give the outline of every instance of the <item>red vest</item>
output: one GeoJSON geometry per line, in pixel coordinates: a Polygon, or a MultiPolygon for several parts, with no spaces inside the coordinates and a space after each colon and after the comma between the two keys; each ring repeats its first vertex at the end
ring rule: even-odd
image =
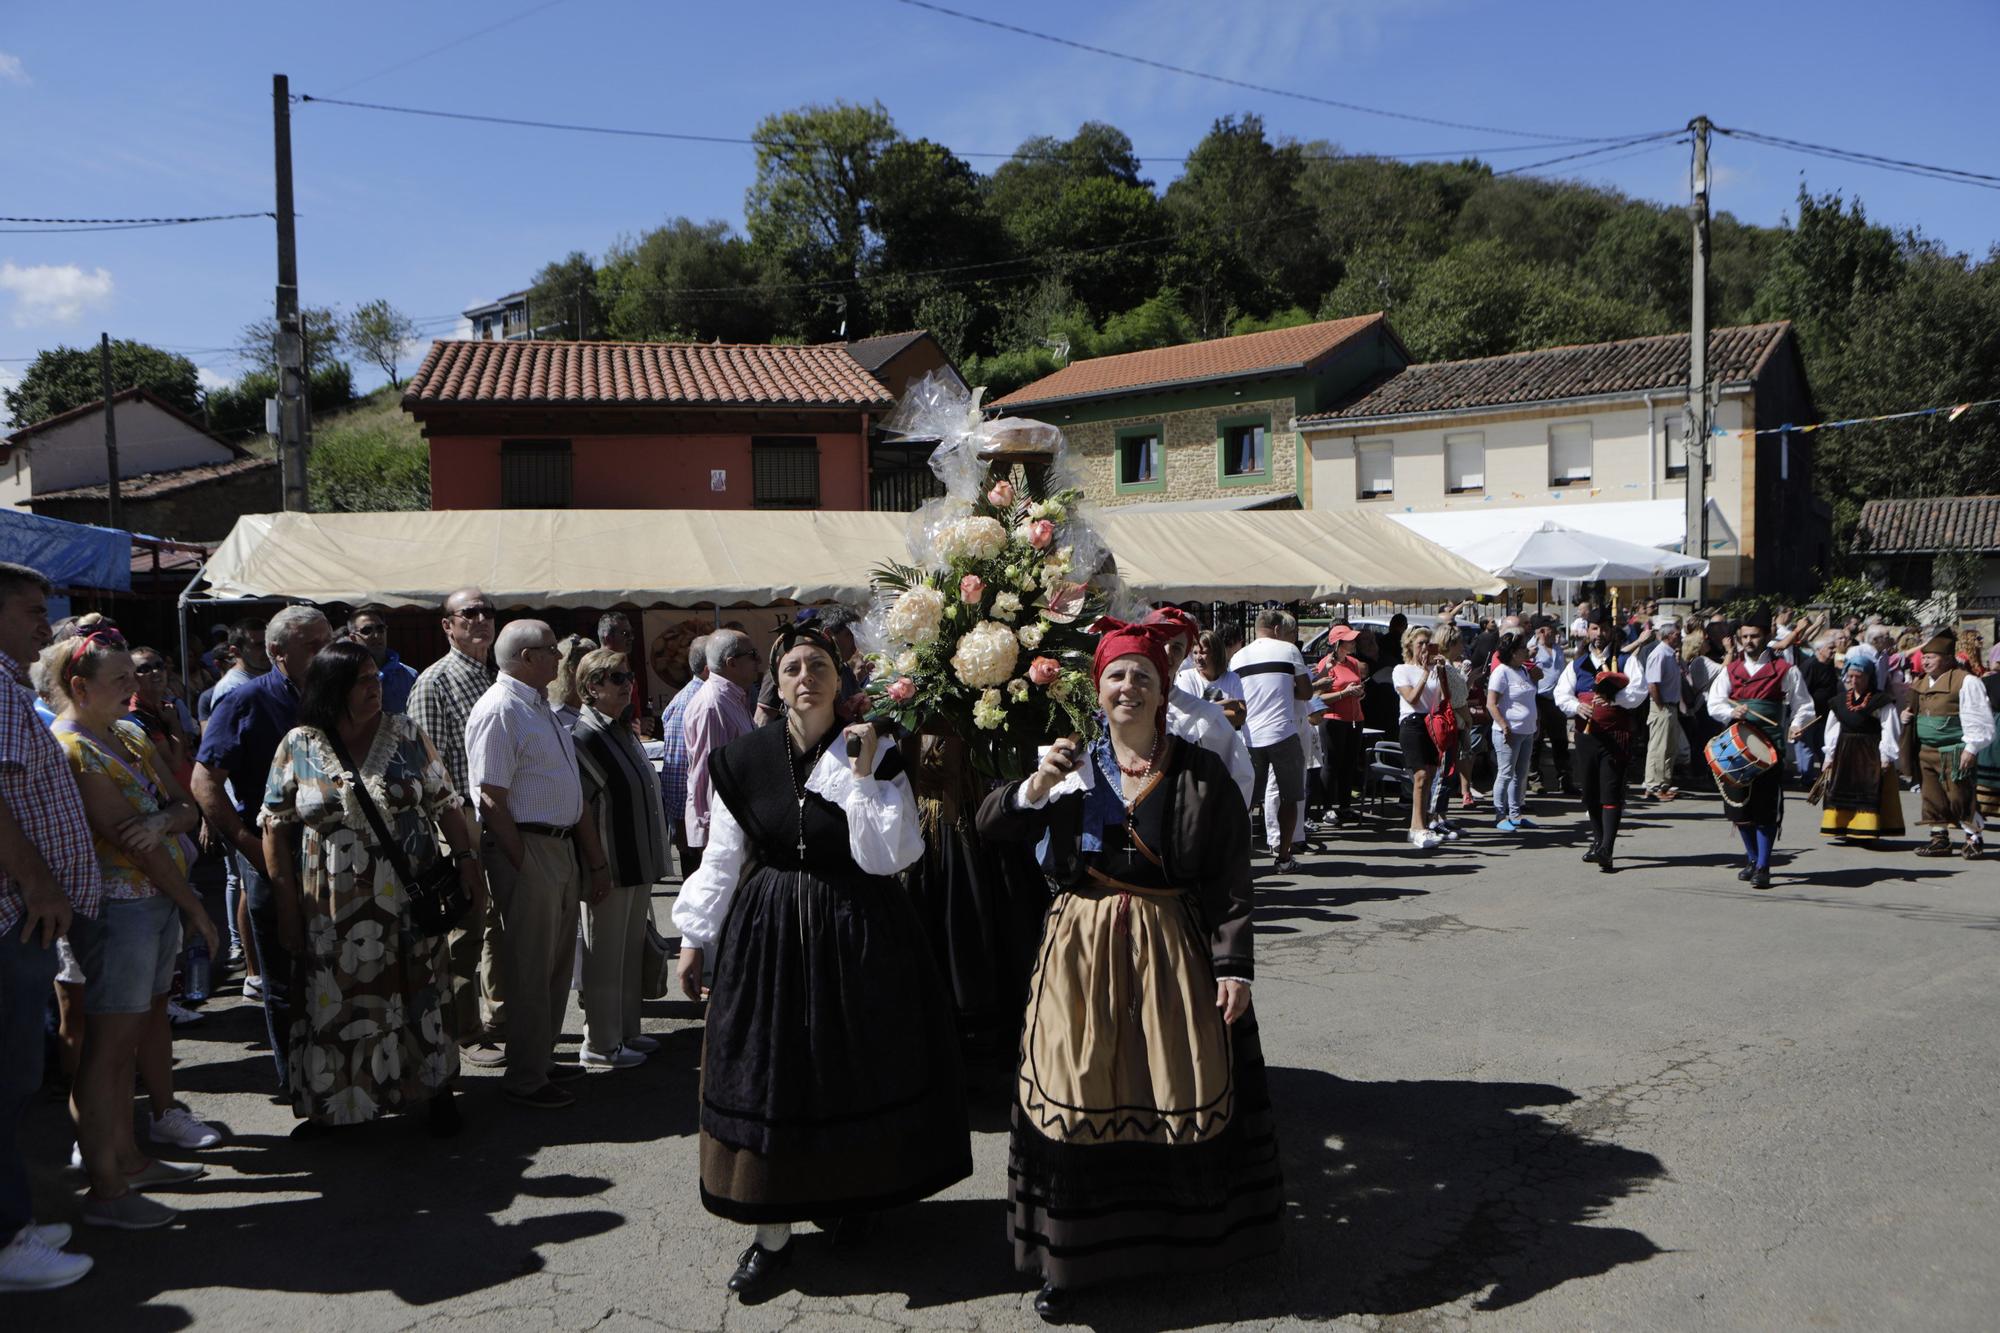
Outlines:
{"type": "Polygon", "coordinates": [[[1766,669],[1753,677],[1742,656],[1730,661],[1727,667],[1731,699],[1738,701],[1783,698],[1785,674],[1791,665],[1780,658],[1776,658],[1765,664],[1766,669]]]}

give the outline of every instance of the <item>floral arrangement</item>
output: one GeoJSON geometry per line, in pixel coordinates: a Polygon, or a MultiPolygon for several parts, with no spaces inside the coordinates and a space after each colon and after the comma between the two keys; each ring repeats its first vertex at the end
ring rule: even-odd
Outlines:
{"type": "Polygon", "coordinates": [[[978,422],[975,408],[962,429],[946,438],[932,464],[955,492],[913,515],[912,564],[890,563],[874,571],[875,606],[866,624],[875,667],[868,686],[874,712],[915,731],[948,729],[964,739],[975,768],[995,778],[1021,776],[1034,765],[1034,747],[1065,735],[1089,736],[1094,732],[1096,705],[1089,681],[1095,641],[1085,628],[1106,608],[1104,591],[1087,584],[1105,554],[1103,544],[1078,510],[1083,493],[1060,468],[1060,433],[1034,422],[1057,439],[1055,466],[1022,468],[1020,480],[961,466],[996,423],[978,422]]]}

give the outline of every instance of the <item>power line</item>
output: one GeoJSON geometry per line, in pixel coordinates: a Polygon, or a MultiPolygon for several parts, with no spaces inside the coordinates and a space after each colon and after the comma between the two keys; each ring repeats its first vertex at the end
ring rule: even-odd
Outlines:
{"type": "Polygon", "coordinates": [[[1619,136],[1575,136],[1526,131],[1463,122],[1369,106],[1225,76],[1088,44],[1080,41],[945,7],[926,0],[897,0],[903,4],[978,25],[1125,62],[1223,85],[1348,111],[1430,125],[1541,140],[1551,143],[1595,143],[1619,136]]]}
{"type": "Polygon", "coordinates": [[[1939,166],[1860,151],[1800,141],[1744,129],[1715,126],[1716,133],[1767,146],[1781,148],[1838,161],[1991,189],[2000,189],[2000,175],[1939,166]]]}
{"type": "Polygon", "coordinates": [[[1590,158],[1643,144],[1650,148],[1665,141],[1673,140],[1684,132],[1678,129],[1639,136],[1620,142],[1568,154],[1495,172],[1496,177],[1514,175],[1561,163],[1590,158]]]}
{"type": "Polygon", "coordinates": [[[336,87],[333,91],[339,93],[389,73],[394,72],[508,26],[564,2],[564,0],[547,0],[518,13],[407,58],[336,87]]]}
{"type": "Polygon", "coordinates": [[[0,223],[24,223],[38,225],[18,227],[0,227],[0,234],[62,234],[145,229],[254,218],[270,218],[275,215],[268,211],[254,211],[211,215],[108,218],[69,218],[0,216],[0,223]]]}

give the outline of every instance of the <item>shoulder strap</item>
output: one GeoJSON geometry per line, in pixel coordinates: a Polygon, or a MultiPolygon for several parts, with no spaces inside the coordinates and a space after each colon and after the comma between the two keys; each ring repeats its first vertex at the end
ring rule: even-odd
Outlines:
{"type": "MultiPolygon", "coordinates": [[[[350,775],[363,812],[377,840],[379,850],[389,858],[392,867],[405,887],[414,884],[412,870],[402,847],[390,834],[366,784],[361,770],[352,760],[337,732],[329,730],[321,733],[329,742],[345,773],[350,775]]],[[[386,714],[379,725],[390,725],[386,714]]]]}

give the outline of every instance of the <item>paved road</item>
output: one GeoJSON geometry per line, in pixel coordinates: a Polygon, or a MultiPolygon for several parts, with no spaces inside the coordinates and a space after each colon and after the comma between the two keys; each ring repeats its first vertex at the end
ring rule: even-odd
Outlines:
{"type": "MultiPolygon", "coordinates": [[[[1788,863],[1765,894],[1735,881],[1732,835],[1711,797],[1653,809],[1628,823],[1623,872],[1609,877],[1578,861],[1570,811],[1542,803],[1549,828],[1511,843],[1485,832],[1424,858],[1382,834],[1335,841],[1292,879],[1261,881],[1258,1002],[1285,1151],[1291,1218],[1285,1253],[1215,1280],[1106,1291],[1088,1313],[1102,1329],[1284,1328],[1310,1321],[1386,1329],[1986,1329],[2000,1285],[1999,865],[1819,846],[1813,811],[1793,799],[1788,863]]],[[[645,1068],[589,1078],[572,1112],[519,1111],[472,1075],[466,1135],[440,1147],[412,1124],[384,1123],[338,1144],[291,1142],[288,1113],[247,1089],[267,1074],[250,1008],[230,998],[180,1043],[180,1086],[193,1107],[232,1130],[209,1179],[181,1193],[188,1220],[170,1233],[84,1236],[100,1270],[68,1293],[8,1302],[7,1327],[378,1329],[463,1325],[484,1329],[1015,1329],[1036,1325],[1002,1242],[1004,1119],[994,1074],[976,1127],[976,1176],[947,1196],[887,1218],[867,1251],[839,1259],[805,1235],[794,1290],[754,1309],[728,1304],[719,1288],[744,1235],[704,1215],[694,1195],[697,1018],[685,1005],[649,1004],[647,1025],[666,1045],[645,1068]]],[[[36,1107],[28,1141],[44,1163],[68,1147],[58,1107],[36,1107]]],[[[73,1184],[41,1172],[44,1217],[74,1217],[73,1184]]]]}

